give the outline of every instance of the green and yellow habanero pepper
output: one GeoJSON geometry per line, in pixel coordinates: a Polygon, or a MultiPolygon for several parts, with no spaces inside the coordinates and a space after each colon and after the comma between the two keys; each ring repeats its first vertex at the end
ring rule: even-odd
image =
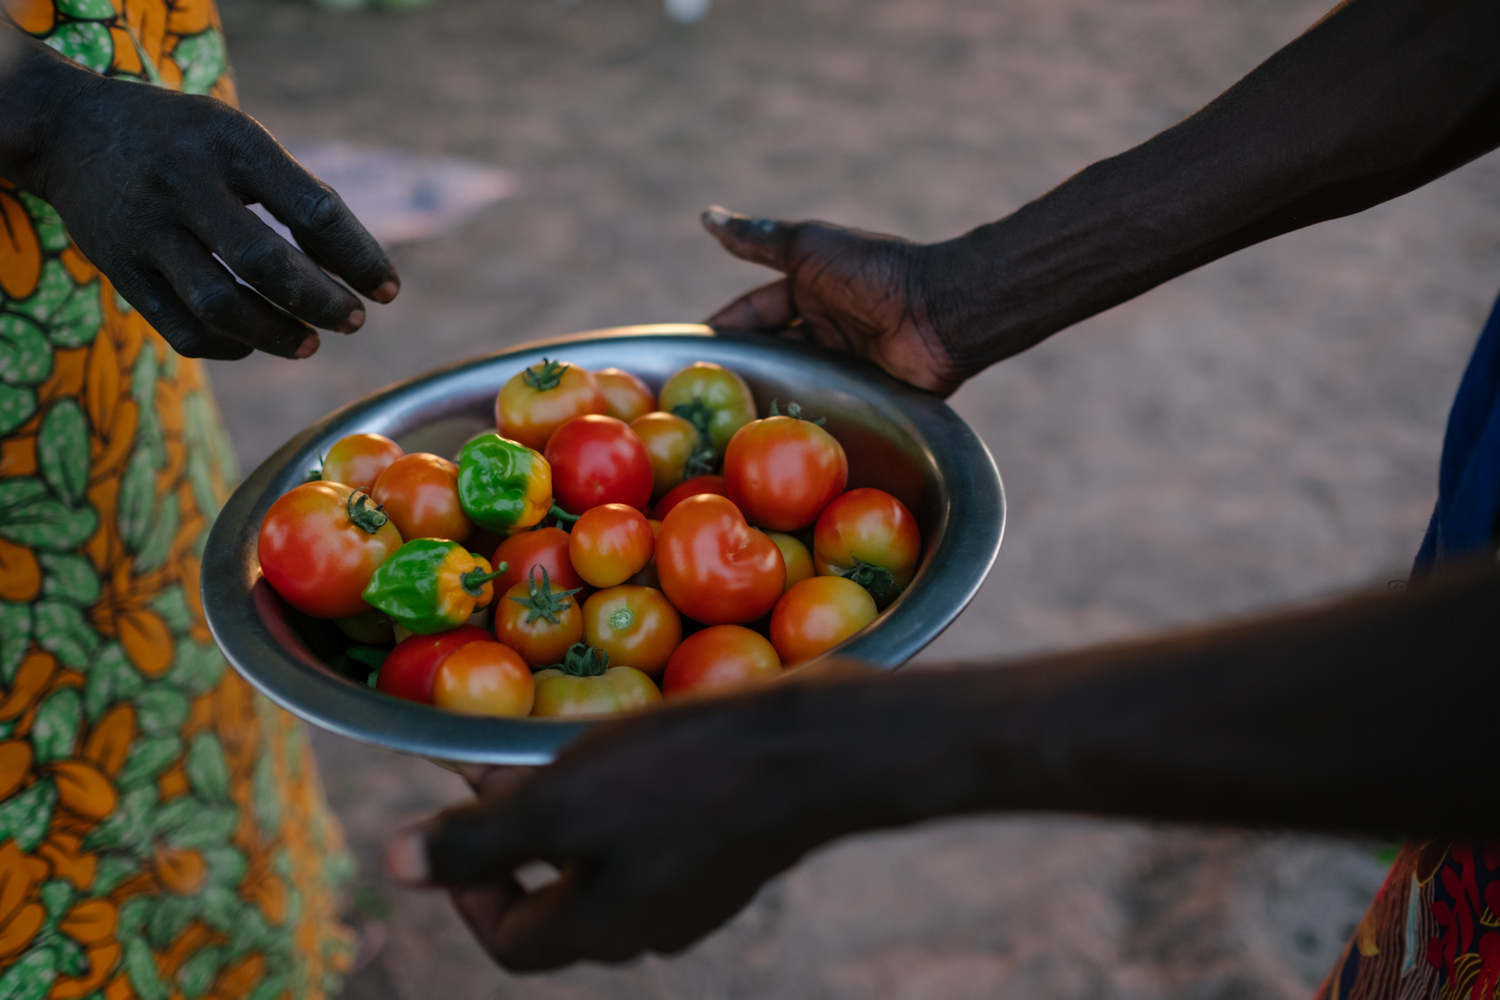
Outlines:
{"type": "Polygon", "coordinates": [[[457,543],[438,539],[417,539],[406,543],[377,568],[362,595],[366,602],[383,612],[404,628],[415,634],[432,634],[452,629],[464,623],[475,611],[487,607],[493,598],[492,580],[505,572],[506,563],[494,572],[486,559],[470,552],[457,543]]]}
{"type": "Polygon", "coordinates": [[[492,433],[475,438],[465,445],[460,455],[458,485],[460,503],[471,521],[496,534],[507,535],[536,526],[552,507],[552,485],[550,465],[541,454],[521,444],[492,433]]]}

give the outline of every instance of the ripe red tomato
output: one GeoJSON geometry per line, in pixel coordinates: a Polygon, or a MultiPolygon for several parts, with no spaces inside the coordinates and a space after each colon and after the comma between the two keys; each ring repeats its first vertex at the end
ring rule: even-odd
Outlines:
{"type": "Polygon", "coordinates": [[[828,505],[819,517],[814,533],[814,561],[819,574],[849,577],[869,590],[880,608],[889,604],[912,579],[920,552],[921,539],[915,520],[905,506],[890,494],[876,489],[863,488],[847,492],[828,505]]]}
{"type": "Polygon", "coordinates": [[[770,537],[750,527],[736,507],[727,498],[707,494],[688,498],[674,507],[664,520],[656,541],[656,562],[662,588],[670,601],[686,616],[707,624],[739,624],[756,620],[771,610],[783,591],[785,568],[780,551],[770,537]]]}
{"type": "Polygon", "coordinates": [[[555,502],[569,513],[580,514],[593,507],[614,502],[642,509],[649,503],[653,479],[650,459],[640,438],[623,422],[612,417],[594,414],[575,418],[558,427],[547,442],[544,454],[552,469],[552,488],[555,502]]]}
{"type": "Polygon", "coordinates": [[[743,512],[750,522],[769,531],[796,531],[813,524],[825,506],[844,491],[848,476],[848,463],[841,444],[814,422],[790,416],[771,416],[742,426],[729,441],[724,460],[724,475],[728,496],[743,512]]]}
{"type": "Polygon", "coordinates": [[[659,676],[682,637],[681,617],[660,591],[644,586],[622,585],[599,591],[590,597],[583,606],[584,640],[589,646],[602,649],[609,654],[609,662],[615,665],[632,667],[651,677],[659,676]]]}
{"type": "Polygon", "coordinates": [[[433,703],[439,707],[464,713],[495,716],[526,716],[531,712],[535,690],[530,668],[514,650],[494,641],[475,641],[462,646],[446,657],[437,670],[433,685],[433,703]]]}
{"type": "Polygon", "coordinates": [[[562,662],[568,649],[582,638],[582,617],[574,596],[542,573],[514,586],[496,603],[494,627],[497,638],[522,656],[529,665],[543,667],[562,662]]]}
{"type": "Polygon", "coordinates": [[[573,526],[569,546],[570,562],[580,577],[594,587],[613,587],[624,582],[641,570],[651,561],[654,549],[654,535],[648,520],[639,510],[619,503],[611,503],[588,509],[573,526]]]}
{"type": "Polygon", "coordinates": [[[369,609],[361,594],[377,567],[404,543],[397,529],[372,503],[367,493],[338,483],[317,481],[295,487],[272,504],[260,529],[257,552],[266,579],[282,598],[300,611],[317,618],[333,619],[351,617],[369,609]]]}
{"type": "Polygon", "coordinates": [[[768,536],[773,540],[782,554],[786,570],[786,578],[783,593],[803,581],[816,575],[812,557],[806,546],[794,536],[778,532],[767,532],[768,536]]]}
{"type": "Polygon", "coordinates": [[[434,678],[443,661],[459,648],[473,642],[491,642],[495,637],[485,629],[471,625],[462,625],[449,631],[430,635],[410,635],[394,647],[381,666],[376,681],[376,689],[394,696],[422,703],[432,703],[434,678]]]}
{"type": "Polygon", "coordinates": [[[509,568],[494,581],[495,593],[500,594],[529,579],[534,570],[546,570],[552,583],[563,589],[585,588],[586,584],[573,567],[569,554],[570,534],[557,527],[544,527],[514,535],[506,539],[495,549],[491,564],[497,568],[503,561],[509,568]]]}
{"type": "Polygon", "coordinates": [[[672,489],[658,501],[653,512],[656,520],[663,520],[677,504],[691,496],[707,494],[727,496],[724,477],[716,475],[703,475],[685,481],[672,489]]]}
{"type": "Polygon", "coordinates": [[[661,496],[674,488],[686,478],[708,472],[712,467],[713,454],[711,448],[704,452],[701,435],[691,423],[680,416],[663,412],[652,412],[639,417],[630,423],[631,428],[643,441],[653,467],[653,496],[661,496]]]}
{"type": "Polygon", "coordinates": [[[383,507],[406,541],[421,538],[445,539],[463,544],[473,532],[473,524],[462,509],[457,488],[458,467],[454,463],[436,455],[417,453],[399,458],[383,472],[371,491],[372,498],[383,507]]]}
{"type": "Polygon", "coordinates": [[[340,483],[356,488],[370,489],[385,469],[405,454],[403,449],[392,440],[379,434],[362,433],[347,436],[336,442],[324,456],[320,478],[324,481],[340,483]]]}
{"type": "Polygon", "coordinates": [[[534,365],[508,380],[496,397],[496,424],[500,435],[540,452],[554,431],[566,421],[585,414],[603,414],[608,405],[597,379],[593,374],[575,365],[544,359],[541,364],[534,365]]]}
{"type": "Polygon", "coordinates": [[[655,396],[644,382],[632,373],[611,367],[594,373],[606,400],[606,415],[614,417],[628,424],[639,417],[656,409],[655,396]]]}
{"type": "Polygon", "coordinates": [[[672,654],[663,676],[663,693],[669,697],[689,693],[728,688],[759,680],[774,678],[782,672],[782,666],[776,650],[768,640],[747,628],[736,625],[719,625],[698,632],[684,640],[672,654]]]}
{"type": "Polygon", "coordinates": [[[772,614],[770,626],[770,639],[784,664],[791,665],[810,659],[855,634],[874,621],[878,614],[874,600],[866,589],[851,580],[835,576],[817,576],[805,580],[788,590],[778,602],[772,614]]]}

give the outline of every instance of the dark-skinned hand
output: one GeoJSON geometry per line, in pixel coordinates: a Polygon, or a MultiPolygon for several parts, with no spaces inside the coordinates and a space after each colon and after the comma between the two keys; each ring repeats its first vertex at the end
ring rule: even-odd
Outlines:
{"type": "Polygon", "coordinates": [[[307,357],[319,348],[314,326],[350,334],[363,324],[366,310],[358,297],[324,270],[378,302],[390,302],[401,287],[393,264],[333,190],[304,170],[258,122],[219,100],[101,77],[28,40],[0,96],[0,174],[56,208],[79,248],[174,349],[185,356],[235,360],[258,350],[284,357],[307,357]],[[245,206],[259,202],[290,229],[302,251],[285,241],[245,206]],[[251,286],[240,285],[214,255],[251,286]]]}

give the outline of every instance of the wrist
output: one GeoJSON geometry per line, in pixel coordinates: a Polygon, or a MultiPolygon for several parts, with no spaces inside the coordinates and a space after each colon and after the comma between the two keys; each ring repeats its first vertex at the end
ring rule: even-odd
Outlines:
{"type": "Polygon", "coordinates": [[[76,124],[80,100],[105,80],[100,76],[67,60],[33,40],[23,37],[0,87],[0,176],[26,191],[46,199],[57,174],[58,149],[76,124]]]}

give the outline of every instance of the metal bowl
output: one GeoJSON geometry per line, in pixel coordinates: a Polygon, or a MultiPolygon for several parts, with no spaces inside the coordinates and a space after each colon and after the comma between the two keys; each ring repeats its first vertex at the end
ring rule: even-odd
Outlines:
{"type": "Polygon", "coordinates": [[[507,379],[547,354],[593,369],[614,366],[629,370],[656,388],[674,372],[699,359],[718,363],[745,377],[763,414],[773,398],[797,401],[823,417],[848,454],[851,487],[878,487],[900,498],[916,516],[924,541],[922,562],[912,584],[869,628],[829,652],[896,669],[939,635],[972,599],[992,566],[1002,537],[1006,505],[999,473],[984,444],[940,398],[896,381],[872,365],[819,348],[763,337],[730,335],[697,325],[657,325],[602,330],[531,344],[419,376],[344,407],[301,432],[257,468],[235,491],[212,528],[203,561],[202,594],[209,628],[231,664],[274,702],[313,724],[354,739],[446,761],[525,764],[545,763],[592,724],[586,721],[505,719],[460,715],[382,695],[331,670],[309,649],[289,609],[262,578],[256,548],[260,523],[273,501],[304,480],[333,442],[351,433],[374,432],[393,437],[408,450],[451,455],[472,433],[493,427],[493,397],[507,379]]]}

